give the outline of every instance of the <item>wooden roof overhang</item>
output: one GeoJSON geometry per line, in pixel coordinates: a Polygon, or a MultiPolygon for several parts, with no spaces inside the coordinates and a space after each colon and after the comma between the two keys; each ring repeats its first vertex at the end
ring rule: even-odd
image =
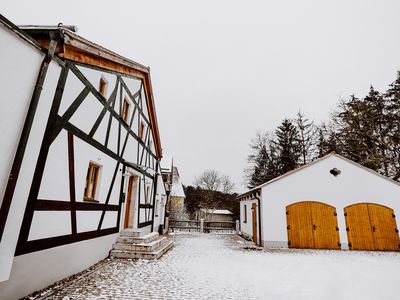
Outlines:
{"type": "Polygon", "coordinates": [[[259,199],[261,195],[261,188],[257,189],[253,189],[238,196],[238,198],[240,201],[244,200],[259,199]]]}
{"type": "Polygon", "coordinates": [[[50,43],[51,37],[58,36],[60,40],[57,46],[55,53],[59,58],[69,60],[107,70],[139,78],[143,81],[150,121],[151,128],[153,133],[154,144],[157,158],[161,159],[162,155],[162,151],[154,100],[150,72],[150,68],[128,59],[118,54],[99,45],[89,41],[78,35],[65,27],[51,26],[46,27],[36,26],[20,26],[20,28],[31,36],[44,47],[47,49],[50,43]]]}

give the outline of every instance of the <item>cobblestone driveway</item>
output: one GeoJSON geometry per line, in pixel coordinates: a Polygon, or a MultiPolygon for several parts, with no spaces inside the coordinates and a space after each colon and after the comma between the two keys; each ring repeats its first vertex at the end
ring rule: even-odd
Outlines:
{"type": "Polygon", "coordinates": [[[99,264],[100,269],[80,278],[67,280],[44,291],[41,295],[48,295],[47,299],[200,299],[351,299],[399,299],[400,290],[397,280],[400,267],[400,255],[396,253],[333,251],[314,251],[268,250],[246,249],[247,244],[240,238],[234,235],[191,234],[174,236],[175,247],[158,261],[108,259],[99,264]]]}

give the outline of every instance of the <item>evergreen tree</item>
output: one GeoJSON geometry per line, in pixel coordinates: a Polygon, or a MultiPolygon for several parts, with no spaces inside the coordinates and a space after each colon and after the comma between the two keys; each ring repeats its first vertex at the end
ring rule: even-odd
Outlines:
{"type": "Polygon", "coordinates": [[[347,102],[343,101],[339,106],[339,110],[336,114],[334,121],[336,126],[336,134],[342,146],[342,154],[350,159],[376,171],[382,171],[386,176],[388,173],[388,163],[387,158],[388,147],[387,134],[389,129],[386,114],[386,102],[382,95],[371,86],[369,94],[365,98],[361,99],[357,98],[353,95],[347,102]]]}
{"type": "Polygon", "coordinates": [[[299,159],[301,155],[301,150],[299,142],[299,136],[298,131],[295,125],[288,119],[284,119],[279,127],[275,130],[276,137],[276,141],[273,142],[276,148],[277,154],[277,161],[279,173],[283,174],[296,168],[299,166],[299,159]]]}
{"type": "Polygon", "coordinates": [[[339,143],[338,145],[338,140],[337,135],[335,131],[332,126],[327,126],[326,124],[322,124],[318,129],[318,140],[316,145],[317,151],[317,157],[315,158],[320,158],[332,152],[341,153],[339,143]]]}
{"type": "Polygon", "coordinates": [[[313,160],[315,149],[315,143],[316,129],[313,122],[306,118],[304,114],[299,111],[297,114],[295,121],[299,134],[299,144],[301,155],[301,160],[300,165],[304,165],[308,163],[313,160]]]}
{"type": "Polygon", "coordinates": [[[396,80],[389,85],[389,89],[387,90],[384,96],[388,103],[387,105],[388,113],[388,122],[391,126],[388,134],[389,144],[389,173],[391,177],[395,180],[400,180],[400,71],[398,71],[396,80]]]}
{"type": "Polygon", "coordinates": [[[258,156],[256,158],[253,171],[249,180],[248,187],[250,189],[260,185],[271,180],[276,177],[280,175],[277,168],[275,151],[271,140],[267,140],[269,142],[262,146],[259,150],[258,156]]]}

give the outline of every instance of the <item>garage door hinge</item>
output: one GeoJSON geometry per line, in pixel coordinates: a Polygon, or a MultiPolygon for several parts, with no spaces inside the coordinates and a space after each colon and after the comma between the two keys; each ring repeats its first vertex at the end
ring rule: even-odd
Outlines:
{"type": "Polygon", "coordinates": [[[345,211],[344,216],[347,216],[347,212],[346,213],[345,211]]]}
{"type": "Polygon", "coordinates": [[[352,247],[352,243],[350,241],[348,244],[349,249],[350,248],[352,247]]]}
{"type": "Polygon", "coordinates": [[[288,246],[291,246],[291,241],[288,241],[288,246]]]}
{"type": "Polygon", "coordinates": [[[395,227],[395,232],[398,233],[400,231],[396,228],[395,227]]]}
{"type": "Polygon", "coordinates": [[[349,227],[347,225],[346,230],[346,231],[350,231],[349,227]]]}
{"type": "Polygon", "coordinates": [[[339,229],[337,225],[336,227],[336,231],[339,231],[339,229]]]}
{"type": "Polygon", "coordinates": [[[337,216],[337,212],[335,210],[334,215],[335,216],[337,216]]]}
{"type": "Polygon", "coordinates": [[[287,225],[287,229],[290,230],[290,225],[287,225]]]}
{"type": "Polygon", "coordinates": [[[394,219],[396,217],[394,213],[393,212],[392,216],[394,219]]]}
{"type": "Polygon", "coordinates": [[[289,215],[289,211],[286,211],[286,215],[289,215]]]}
{"type": "Polygon", "coordinates": [[[339,248],[340,246],[341,248],[341,243],[340,242],[337,243],[339,248]]]}

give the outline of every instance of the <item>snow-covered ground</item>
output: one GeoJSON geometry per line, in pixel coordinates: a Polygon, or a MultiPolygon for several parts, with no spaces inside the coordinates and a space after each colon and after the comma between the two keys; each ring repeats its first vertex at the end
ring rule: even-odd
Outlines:
{"type": "Polygon", "coordinates": [[[47,299],[130,299],[302,299],[306,300],[317,299],[364,299],[396,299],[400,299],[400,286],[399,282],[400,266],[400,253],[333,251],[289,250],[268,250],[248,249],[249,243],[234,235],[192,234],[178,234],[173,236],[175,247],[158,261],[106,260],[101,269],[79,279],[67,281],[57,288],[51,289],[57,292],[47,299]]]}

